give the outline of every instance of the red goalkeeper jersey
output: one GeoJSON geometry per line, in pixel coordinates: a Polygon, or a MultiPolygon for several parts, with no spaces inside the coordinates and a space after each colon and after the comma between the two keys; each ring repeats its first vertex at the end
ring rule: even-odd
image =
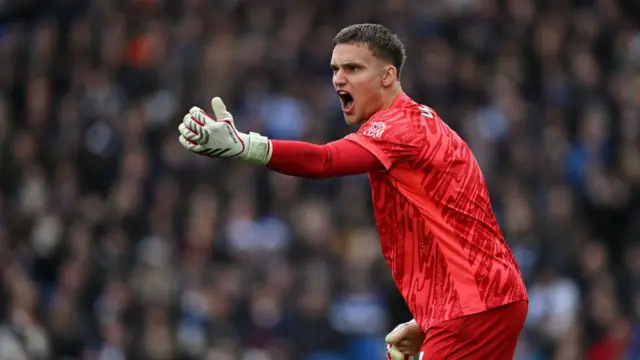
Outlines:
{"type": "Polygon", "coordinates": [[[376,113],[357,132],[346,137],[366,148],[377,157],[386,169],[369,173],[375,215],[383,254],[392,271],[393,277],[410,310],[423,331],[439,322],[479,312],[528,298],[519,269],[493,214],[489,194],[479,166],[467,144],[428,107],[416,103],[402,92],[389,109],[376,113]]]}

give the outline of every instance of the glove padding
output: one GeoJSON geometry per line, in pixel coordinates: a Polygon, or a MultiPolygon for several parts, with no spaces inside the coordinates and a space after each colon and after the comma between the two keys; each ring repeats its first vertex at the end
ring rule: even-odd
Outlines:
{"type": "Polygon", "coordinates": [[[257,133],[252,132],[247,134],[237,131],[233,117],[219,97],[215,97],[211,101],[213,116],[208,115],[201,109],[197,107],[192,107],[179,126],[180,135],[179,140],[184,148],[191,152],[211,157],[237,158],[261,165],[267,164],[271,157],[272,148],[269,139],[257,133]]]}
{"type": "Polygon", "coordinates": [[[425,339],[425,335],[419,328],[414,320],[396,326],[386,337],[385,341],[387,344],[387,356],[388,360],[412,360],[420,358],[418,353],[425,339]]]}
{"type": "Polygon", "coordinates": [[[414,357],[409,355],[405,355],[401,353],[395,345],[387,344],[387,360],[414,360],[414,357]]]}

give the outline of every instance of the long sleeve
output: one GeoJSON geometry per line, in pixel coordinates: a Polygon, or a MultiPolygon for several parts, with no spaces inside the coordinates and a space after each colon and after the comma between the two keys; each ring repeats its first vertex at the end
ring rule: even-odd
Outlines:
{"type": "Polygon", "coordinates": [[[272,140],[272,157],[266,168],[288,175],[307,178],[323,178],[338,177],[365,173],[384,168],[382,164],[375,155],[365,148],[357,143],[346,139],[342,139],[323,145],[318,145],[297,141],[272,140]]]}

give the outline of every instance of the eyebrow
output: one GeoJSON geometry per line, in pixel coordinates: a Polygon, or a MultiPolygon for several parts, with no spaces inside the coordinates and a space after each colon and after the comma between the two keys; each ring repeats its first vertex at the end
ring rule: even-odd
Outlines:
{"type": "Polygon", "coordinates": [[[360,63],[351,61],[350,61],[340,64],[340,65],[333,63],[330,64],[331,68],[335,69],[336,68],[348,66],[357,67],[363,67],[364,65],[360,63]]]}

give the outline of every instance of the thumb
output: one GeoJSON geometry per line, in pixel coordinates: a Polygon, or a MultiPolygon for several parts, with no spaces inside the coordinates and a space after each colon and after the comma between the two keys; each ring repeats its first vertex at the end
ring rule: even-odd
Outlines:
{"type": "Polygon", "coordinates": [[[398,326],[386,336],[385,341],[388,344],[396,344],[398,343],[405,338],[407,331],[407,327],[402,325],[398,326]]]}
{"type": "Polygon", "coordinates": [[[233,122],[233,119],[231,115],[227,110],[225,105],[220,97],[215,97],[211,100],[211,104],[214,115],[217,121],[218,120],[227,120],[233,122]]]}

